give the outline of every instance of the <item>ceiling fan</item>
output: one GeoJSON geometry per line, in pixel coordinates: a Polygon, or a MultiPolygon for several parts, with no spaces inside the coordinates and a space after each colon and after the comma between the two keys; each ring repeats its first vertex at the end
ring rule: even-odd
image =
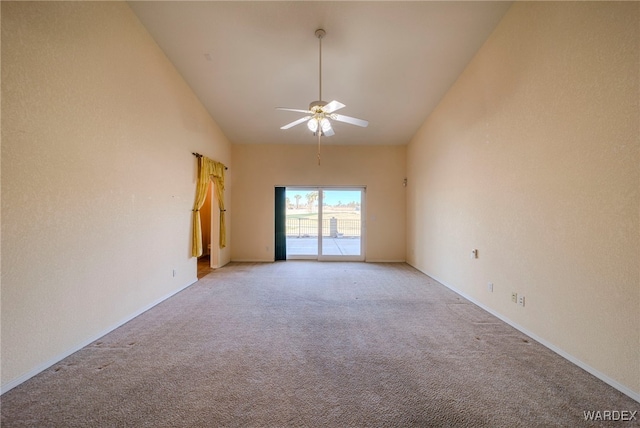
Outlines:
{"type": "Polygon", "coordinates": [[[368,127],[368,121],[335,113],[337,110],[342,109],[345,105],[335,100],[328,103],[322,100],[322,40],[326,33],[324,29],[316,29],[315,34],[319,41],[319,99],[310,103],[308,110],[277,107],[277,110],[291,111],[308,114],[308,115],[283,126],[279,129],[285,130],[306,122],[308,128],[313,134],[318,137],[318,164],[320,164],[320,140],[321,136],[329,137],[335,135],[331,122],[333,120],[350,124],[362,127],[368,127]]]}

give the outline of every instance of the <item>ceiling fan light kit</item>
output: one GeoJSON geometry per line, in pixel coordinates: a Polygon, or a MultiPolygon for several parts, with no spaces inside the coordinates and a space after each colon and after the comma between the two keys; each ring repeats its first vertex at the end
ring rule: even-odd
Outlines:
{"type": "Polygon", "coordinates": [[[315,34],[319,41],[319,100],[313,101],[309,104],[309,109],[307,110],[277,107],[278,110],[290,111],[308,114],[306,116],[283,126],[279,129],[285,130],[300,124],[307,122],[307,126],[314,136],[318,136],[318,164],[320,165],[320,141],[321,136],[329,137],[335,135],[331,122],[331,120],[342,122],[362,127],[367,127],[369,123],[365,120],[359,119],[335,113],[335,111],[345,107],[345,105],[335,100],[328,103],[322,100],[322,39],[326,35],[326,31],[322,29],[316,29],[315,34]]]}

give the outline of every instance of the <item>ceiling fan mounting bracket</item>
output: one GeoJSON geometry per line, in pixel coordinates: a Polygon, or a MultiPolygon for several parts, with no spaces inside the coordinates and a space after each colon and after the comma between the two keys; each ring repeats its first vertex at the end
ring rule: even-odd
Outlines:
{"type": "Polygon", "coordinates": [[[326,31],[322,29],[317,29],[315,32],[316,37],[320,39],[324,37],[326,35],[326,31]]]}

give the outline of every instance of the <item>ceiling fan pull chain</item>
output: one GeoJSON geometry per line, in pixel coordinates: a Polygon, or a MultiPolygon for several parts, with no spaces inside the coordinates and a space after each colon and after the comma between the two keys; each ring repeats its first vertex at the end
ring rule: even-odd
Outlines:
{"type": "Polygon", "coordinates": [[[321,163],[320,148],[321,130],[318,130],[318,151],[317,155],[318,161],[318,165],[319,167],[321,163]]]}

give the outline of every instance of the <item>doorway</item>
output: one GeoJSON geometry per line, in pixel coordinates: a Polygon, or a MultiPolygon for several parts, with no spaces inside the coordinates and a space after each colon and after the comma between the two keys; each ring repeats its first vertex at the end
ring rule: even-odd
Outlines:
{"type": "Polygon", "coordinates": [[[219,236],[220,230],[218,210],[218,201],[214,187],[213,181],[209,181],[207,189],[204,203],[200,210],[203,254],[198,258],[197,267],[197,276],[200,278],[208,273],[213,269],[220,267],[219,258],[220,260],[219,236]]]}
{"type": "Polygon", "coordinates": [[[365,260],[364,247],[364,187],[286,187],[284,204],[286,259],[346,260],[353,261],[361,261],[365,260]]]}

